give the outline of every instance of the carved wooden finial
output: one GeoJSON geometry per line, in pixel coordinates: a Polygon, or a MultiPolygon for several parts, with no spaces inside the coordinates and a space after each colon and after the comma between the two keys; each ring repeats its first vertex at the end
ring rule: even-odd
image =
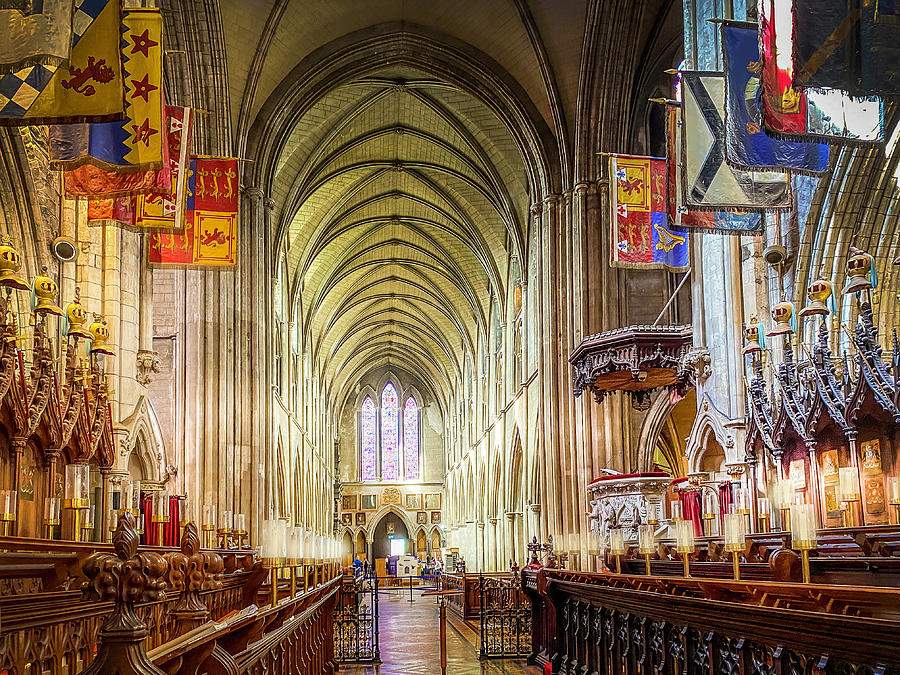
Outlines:
{"type": "Polygon", "coordinates": [[[93,675],[104,673],[139,673],[146,675],[162,672],[149,661],[141,645],[149,631],[135,611],[135,602],[165,600],[165,582],[161,580],[168,568],[166,561],[154,552],[139,552],[134,516],[127,512],[120,515],[113,541],[115,555],[108,553],[95,553],[84,564],[83,571],[89,580],[82,591],[86,600],[114,600],[115,609],[100,631],[97,657],[83,673],[93,675]]]}
{"type": "Polygon", "coordinates": [[[171,611],[176,623],[174,634],[178,636],[209,620],[209,612],[199,595],[202,590],[222,588],[221,577],[224,570],[224,561],[220,555],[200,550],[200,539],[196,524],[189,522],[184,527],[179,551],[167,553],[164,557],[168,565],[167,581],[172,588],[180,593],[178,601],[171,611]]]}

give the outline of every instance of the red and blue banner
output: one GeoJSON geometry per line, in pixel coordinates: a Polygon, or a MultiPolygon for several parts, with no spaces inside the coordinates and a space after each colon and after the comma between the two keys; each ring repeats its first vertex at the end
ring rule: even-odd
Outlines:
{"type": "Polygon", "coordinates": [[[622,155],[611,155],[610,160],[610,176],[614,188],[610,190],[612,232],[611,266],[618,267],[649,269],[666,269],[672,271],[686,271],[689,265],[688,237],[671,231],[667,222],[666,205],[666,160],[657,158],[622,155]]]}
{"type": "Polygon", "coordinates": [[[761,88],[761,70],[757,24],[742,22],[724,22],[721,27],[726,79],[725,151],[727,163],[743,170],[782,170],[810,174],[821,174],[829,168],[829,148],[826,144],[815,142],[803,142],[772,138],[764,132],[759,102],[761,88]]]}

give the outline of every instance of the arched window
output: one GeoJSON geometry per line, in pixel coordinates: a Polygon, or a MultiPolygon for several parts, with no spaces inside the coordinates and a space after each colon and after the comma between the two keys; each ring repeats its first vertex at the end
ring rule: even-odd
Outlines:
{"type": "Polygon", "coordinates": [[[400,475],[398,403],[396,389],[392,383],[388,382],[383,389],[381,397],[381,438],[382,444],[381,467],[381,479],[387,481],[399,479],[400,475]]]}
{"type": "Polygon", "coordinates": [[[419,422],[418,407],[415,400],[412,396],[407,399],[404,409],[403,427],[404,431],[404,450],[405,470],[404,474],[406,480],[419,480],[419,422]]]}
{"type": "Polygon", "coordinates": [[[360,416],[360,438],[361,480],[366,481],[373,481],[377,479],[376,462],[376,408],[371,398],[367,396],[362,406],[360,416]]]}

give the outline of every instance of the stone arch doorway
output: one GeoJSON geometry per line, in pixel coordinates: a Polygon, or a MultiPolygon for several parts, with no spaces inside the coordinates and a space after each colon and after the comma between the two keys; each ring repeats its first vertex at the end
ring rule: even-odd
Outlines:
{"type": "Polygon", "coordinates": [[[414,542],[410,540],[410,533],[404,520],[396,513],[392,511],[387,511],[378,522],[373,530],[371,545],[372,555],[378,574],[382,575],[382,569],[387,572],[388,566],[387,561],[402,549],[402,554],[412,554],[414,550],[414,542]]]}

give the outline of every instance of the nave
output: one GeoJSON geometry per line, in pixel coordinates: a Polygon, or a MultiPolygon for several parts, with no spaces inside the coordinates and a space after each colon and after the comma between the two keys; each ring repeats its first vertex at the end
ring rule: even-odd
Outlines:
{"type": "Polygon", "coordinates": [[[887,0],[0,0],[0,674],[332,675],[337,672],[436,672],[435,597],[443,597],[449,617],[449,672],[664,675],[900,675],[900,3],[887,0]]]}

